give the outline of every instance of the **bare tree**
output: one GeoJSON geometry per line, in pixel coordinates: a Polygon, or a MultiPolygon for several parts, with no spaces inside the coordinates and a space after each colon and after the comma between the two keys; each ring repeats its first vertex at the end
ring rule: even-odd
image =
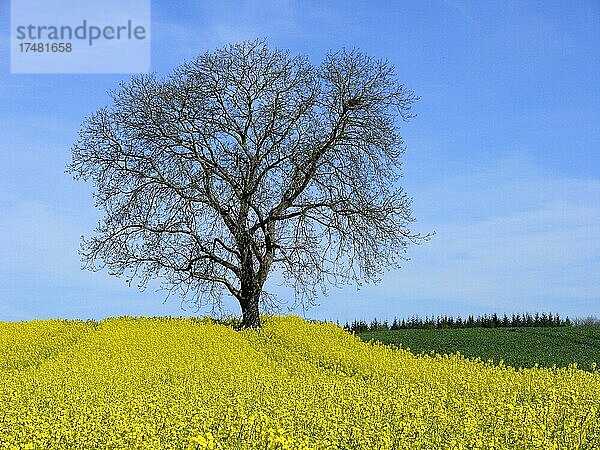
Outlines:
{"type": "Polygon", "coordinates": [[[398,119],[408,120],[410,107],[417,97],[396,80],[393,67],[354,50],[329,53],[320,67],[312,66],[305,56],[291,57],[288,52],[270,48],[263,40],[226,46],[180,66],[165,80],[152,75],[137,75],[111,94],[112,105],[97,111],[83,123],[67,172],[94,183],[96,203],[106,213],[94,236],[82,242],[83,265],[96,270],[106,266],[112,274],[138,280],[141,289],[152,279],[162,277],[166,288],[200,305],[221,305],[222,293],[230,293],[240,303],[244,327],[260,327],[259,306],[265,299],[264,285],[271,270],[280,270],[286,283],[295,289],[296,299],[305,306],[315,300],[317,286],[375,280],[383,270],[397,265],[404,256],[408,244],[428,237],[412,233],[407,227],[412,221],[409,197],[396,186],[404,144],[398,133],[398,119]]]}

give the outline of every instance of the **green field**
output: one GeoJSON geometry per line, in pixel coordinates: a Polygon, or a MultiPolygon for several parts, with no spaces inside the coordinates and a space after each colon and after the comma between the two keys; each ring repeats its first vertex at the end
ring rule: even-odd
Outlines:
{"type": "Polygon", "coordinates": [[[517,367],[533,367],[536,363],[542,366],[567,366],[572,363],[577,363],[580,368],[589,370],[594,362],[600,364],[600,326],[578,326],[574,327],[540,328],[477,328],[455,329],[406,329],[390,331],[372,331],[360,333],[359,337],[364,341],[379,341],[384,344],[392,344],[410,349],[415,353],[428,353],[432,351],[442,354],[459,353],[472,359],[478,357],[485,361],[492,358],[496,362],[503,360],[506,365],[517,367]]]}

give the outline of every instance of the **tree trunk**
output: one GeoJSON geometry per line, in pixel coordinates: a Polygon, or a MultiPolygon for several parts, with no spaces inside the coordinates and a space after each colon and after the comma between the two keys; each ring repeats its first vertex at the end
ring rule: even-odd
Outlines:
{"type": "Polygon", "coordinates": [[[242,324],[243,328],[260,328],[261,326],[260,318],[259,313],[259,304],[260,290],[259,292],[247,298],[240,299],[240,304],[242,312],[242,324]]]}
{"type": "MultiPolygon", "coordinates": [[[[246,230],[240,234],[238,241],[238,245],[240,256],[240,287],[238,299],[242,313],[242,328],[260,328],[259,303],[262,287],[264,280],[259,283],[255,270],[252,249],[252,238],[246,230]]],[[[242,204],[242,208],[247,214],[248,204],[242,204]]],[[[244,223],[243,214],[239,220],[244,223]]]]}

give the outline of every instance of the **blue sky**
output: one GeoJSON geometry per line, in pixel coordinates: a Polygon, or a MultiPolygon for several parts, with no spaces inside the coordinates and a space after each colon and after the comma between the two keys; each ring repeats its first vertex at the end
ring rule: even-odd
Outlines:
{"type": "MultiPolygon", "coordinates": [[[[407,147],[402,185],[412,197],[417,232],[437,232],[431,242],[409,249],[410,260],[401,269],[383,273],[381,284],[330,290],[305,316],[312,318],[340,320],[404,317],[415,315],[553,311],[568,316],[600,315],[600,33],[600,4],[596,1],[558,2],[519,1],[335,2],[265,1],[247,2],[152,1],[152,70],[163,75],[185,60],[229,42],[266,37],[272,45],[307,55],[317,65],[327,51],[351,46],[394,63],[400,80],[422,98],[414,107],[417,117],[401,128],[407,147]]],[[[186,315],[176,297],[164,302],[164,294],[151,288],[142,293],[103,272],[81,271],[78,253],[80,235],[90,235],[101,215],[94,209],[90,185],[72,180],[64,171],[83,118],[108,102],[107,92],[130,75],[10,75],[8,1],[0,0],[0,321],[57,317],[86,319],[123,315],[186,315]]],[[[284,298],[291,295],[277,286],[275,275],[269,285],[284,298]]]]}

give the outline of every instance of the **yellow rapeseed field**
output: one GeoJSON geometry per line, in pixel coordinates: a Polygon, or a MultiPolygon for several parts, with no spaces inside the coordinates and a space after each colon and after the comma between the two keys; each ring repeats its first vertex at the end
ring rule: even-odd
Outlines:
{"type": "Polygon", "coordinates": [[[573,367],[557,369],[534,368],[521,370],[469,360],[459,356],[416,356],[407,350],[366,344],[332,324],[311,324],[296,317],[266,318],[262,331],[237,331],[209,320],[132,318],[110,319],[97,323],[53,320],[21,323],[0,323],[0,448],[15,449],[492,449],[600,449],[600,371],[588,372],[573,367]]]}

